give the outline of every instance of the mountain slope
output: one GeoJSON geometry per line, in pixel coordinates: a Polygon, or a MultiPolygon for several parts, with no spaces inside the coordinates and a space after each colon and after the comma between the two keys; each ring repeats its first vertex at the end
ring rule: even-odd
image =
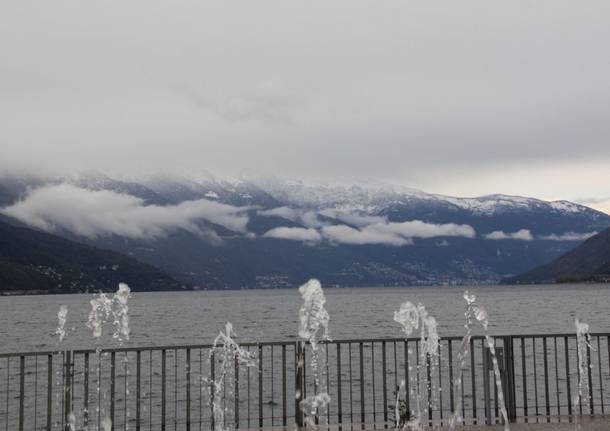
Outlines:
{"type": "Polygon", "coordinates": [[[112,251],[103,250],[71,241],[57,236],[8,223],[3,219],[0,224],[0,294],[15,293],[51,293],[78,292],[114,289],[119,282],[126,282],[134,291],[143,290],[166,290],[181,289],[182,285],[150,265],[139,262],[134,259],[112,251]]]}
{"type": "Polygon", "coordinates": [[[572,250],[551,262],[533,269],[515,277],[509,278],[503,281],[508,284],[517,283],[540,283],[574,281],[579,281],[610,280],[610,228],[592,237],[572,250]]]}
{"type": "MultiPolygon", "coordinates": [[[[550,261],[568,252],[590,235],[610,227],[610,216],[587,207],[564,201],[549,202],[532,198],[502,195],[462,198],[437,195],[398,186],[362,184],[350,185],[320,185],[274,179],[223,180],[208,175],[192,178],[159,175],[139,180],[120,181],[96,174],[49,180],[12,179],[4,186],[18,199],[28,199],[27,191],[40,185],[67,182],[89,191],[105,190],[139,199],[106,215],[106,208],[95,208],[104,215],[86,213],[87,207],[52,194],[44,203],[34,207],[34,218],[51,210],[54,223],[61,217],[72,217],[70,223],[55,225],[54,233],[73,241],[122,253],[159,268],[176,279],[189,284],[215,289],[297,286],[313,275],[327,284],[347,286],[464,284],[492,283],[550,261]],[[173,223],[187,211],[195,211],[201,200],[205,206],[220,204],[240,209],[248,219],[244,230],[234,229],[220,217],[194,219],[184,223],[173,223]],[[161,219],[163,233],[153,237],[124,235],[115,226],[125,224],[143,229],[161,219]],[[84,215],[97,234],[88,238],[70,229],[78,214],[84,215]],[[397,237],[393,230],[403,228],[400,224],[415,221],[423,227],[423,236],[397,237]],[[466,226],[474,235],[447,235],[435,225],[466,226]],[[323,233],[325,229],[345,234],[332,237],[323,233]],[[284,229],[280,235],[268,235],[276,228],[284,229]],[[308,242],[299,234],[317,239],[308,242]]],[[[88,201],[102,199],[92,192],[88,201]]]]}

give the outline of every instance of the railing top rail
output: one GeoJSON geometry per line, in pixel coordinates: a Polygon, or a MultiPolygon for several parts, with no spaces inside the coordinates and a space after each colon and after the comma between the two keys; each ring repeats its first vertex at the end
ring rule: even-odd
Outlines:
{"type": "MultiPolygon", "coordinates": [[[[124,352],[151,351],[198,349],[210,349],[214,347],[213,344],[180,344],[176,345],[142,346],[130,346],[111,348],[100,348],[99,353],[124,352]]],[[[367,338],[341,339],[322,341],[319,343],[328,344],[348,344],[371,343],[380,343],[384,342],[389,343],[409,341],[407,342],[417,342],[420,337],[387,337],[385,338],[367,338]]],[[[94,348],[86,349],[66,349],[59,346],[57,350],[18,352],[0,352],[0,358],[27,356],[45,356],[59,354],[63,352],[69,351],[75,354],[95,353],[99,350],[94,348]]],[[[492,338],[511,338],[515,339],[524,338],[572,338],[576,337],[576,333],[550,333],[548,334],[522,334],[500,335],[492,335],[492,338]]],[[[240,342],[241,347],[278,346],[283,346],[294,345],[300,340],[293,340],[291,341],[272,341],[250,342],[240,342]]],[[[450,341],[461,340],[463,336],[445,336],[440,338],[441,341],[450,341]]],[[[610,337],[610,332],[590,333],[592,337],[610,337]]],[[[470,338],[474,340],[480,340],[486,337],[483,335],[474,335],[470,338]]]]}

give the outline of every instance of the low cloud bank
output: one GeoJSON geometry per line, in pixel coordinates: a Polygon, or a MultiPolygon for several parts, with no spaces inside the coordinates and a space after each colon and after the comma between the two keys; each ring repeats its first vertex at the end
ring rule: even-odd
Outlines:
{"type": "MultiPolygon", "coordinates": [[[[332,213],[326,210],[322,215],[335,218],[351,225],[341,224],[333,225],[325,223],[317,226],[308,220],[308,224],[304,223],[305,228],[295,227],[284,227],[272,229],[263,235],[264,237],[309,242],[319,242],[323,240],[338,244],[351,244],[355,245],[378,244],[401,246],[412,244],[414,238],[455,237],[475,238],[476,233],[472,227],[467,225],[426,223],[418,220],[397,223],[388,221],[383,217],[341,213],[332,213]]],[[[284,207],[260,213],[264,215],[276,215],[296,221],[303,221],[303,213],[299,214],[288,208],[284,207]]]]}
{"type": "Polygon", "coordinates": [[[166,236],[171,230],[184,229],[209,240],[220,241],[214,231],[197,226],[197,221],[204,220],[224,227],[232,231],[245,234],[248,221],[247,208],[236,207],[203,199],[183,202],[177,205],[160,206],[156,205],[145,205],[143,200],[132,196],[105,190],[95,191],[65,184],[40,187],[29,193],[24,200],[0,210],[3,214],[15,218],[28,225],[47,231],[54,231],[60,228],[66,229],[78,235],[91,238],[112,234],[135,239],[151,239],[166,236]]]}
{"type": "Polygon", "coordinates": [[[594,236],[598,232],[580,233],[572,232],[568,232],[560,235],[554,234],[543,236],[537,238],[543,240],[562,241],[582,241],[594,236]]]}
{"type": "Polygon", "coordinates": [[[265,233],[262,237],[268,238],[272,238],[308,242],[319,242],[322,238],[321,234],[315,229],[311,228],[289,227],[278,227],[270,230],[265,233]]]}
{"type": "Polygon", "coordinates": [[[505,239],[515,240],[532,241],[534,238],[530,230],[526,229],[522,229],[515,232],[494,231],[488,234],[484,235],[485,239],[492,240],[507,240],[505,239]]]}
{"type": "Polygon", "coordinates": [[[308,228],[318,228],[327,224],[319,220],[317,212],[309,210],[303,210],[286,207],[279,207],[271,209],[258,211],[258,214],[264,216],[277,216],[303,225],[308,228]]]}

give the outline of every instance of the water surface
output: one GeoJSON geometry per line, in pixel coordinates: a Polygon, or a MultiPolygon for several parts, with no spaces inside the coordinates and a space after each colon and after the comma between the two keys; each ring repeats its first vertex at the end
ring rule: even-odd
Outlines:
{"type": "MultiPolygon", "coordinates": [[[[134,293],[129,303],[131,334],[130,345],[138,346],[210,343],[226,321],[231,321],[240,341],[293,340],[297,329],[297,314],[301,301],[298,290],[262,290],[134,293]]],[[[574,332],[574,318],[578,317],[589,323],[593,332],[610,332],[610,287],[602,285],[555,285],[551,286],[493,286],[469,288],[488,310],[490,317],[490,333],[495,334],[509,334],[574,332]]],[[[463,287],[397,287],[393,288],[354,288],[326,289],[327,307],[331,317],[330,328],[333,339],[401,336],[400,328],[392,319],[393,313],[403,301],[421,302],[438,319],[440,335],[461,335],[463,331],[463,287]]],[[[56,349],[58,337],[53,335],[57,322],[57,313],[61,304],[68,305],[68,334],[61,349],[96,347],[85,325],[92,295],[76,294],[72,295],[55,295],[0,297],[0,352],[17,352],[56,349]]],[[[102,346],[116,346],[110,335],[111,327],[106,327],[102,346]]]]}

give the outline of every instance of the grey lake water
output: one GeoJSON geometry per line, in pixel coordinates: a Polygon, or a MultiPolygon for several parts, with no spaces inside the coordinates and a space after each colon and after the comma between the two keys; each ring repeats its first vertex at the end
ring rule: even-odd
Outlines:
{"type": "MultiPolygon", "coordinates": [[[[464,308],[463,292],[467,289],[476,294],[480,303],[487,308],[490,318],[490,332],[495,335],[536,333],[540,334],[574,332],[574,318],[578,317],[591,325],[591,332],[610,332],[610,286],[598,285],[555,285],[545,286],[428,287],[358,288],[325,289],[328,310],[331,316],[330,329],[332,339],[401,337],[400,326],[393,321],[393,313],[403,301],[421,302],[438,321],[440,336],[463,334],[464,308]]],[[[128,345],[134,346],[210,344],[227,321],[232,322],[238,341],[260,341],[293,340],[298,327],[297,314],[302,301],[297,289],[284,290],[199,291],[188,292],[133,293],[129,303],[131,338],[128,345]]],[[[52,350],[57,347],[57,336],[53,334],[57,326],[57,313],[62,304],[68,307],[67,334],[61,348],[95,348],[90,330],[86,326],[92,294],[61,295],[0,297],[0,352],[18,352],[52,350]]],[[[112,328],[106,328],[101,344],[105,347],[117,346],[110,334],[112,328]]]]}

